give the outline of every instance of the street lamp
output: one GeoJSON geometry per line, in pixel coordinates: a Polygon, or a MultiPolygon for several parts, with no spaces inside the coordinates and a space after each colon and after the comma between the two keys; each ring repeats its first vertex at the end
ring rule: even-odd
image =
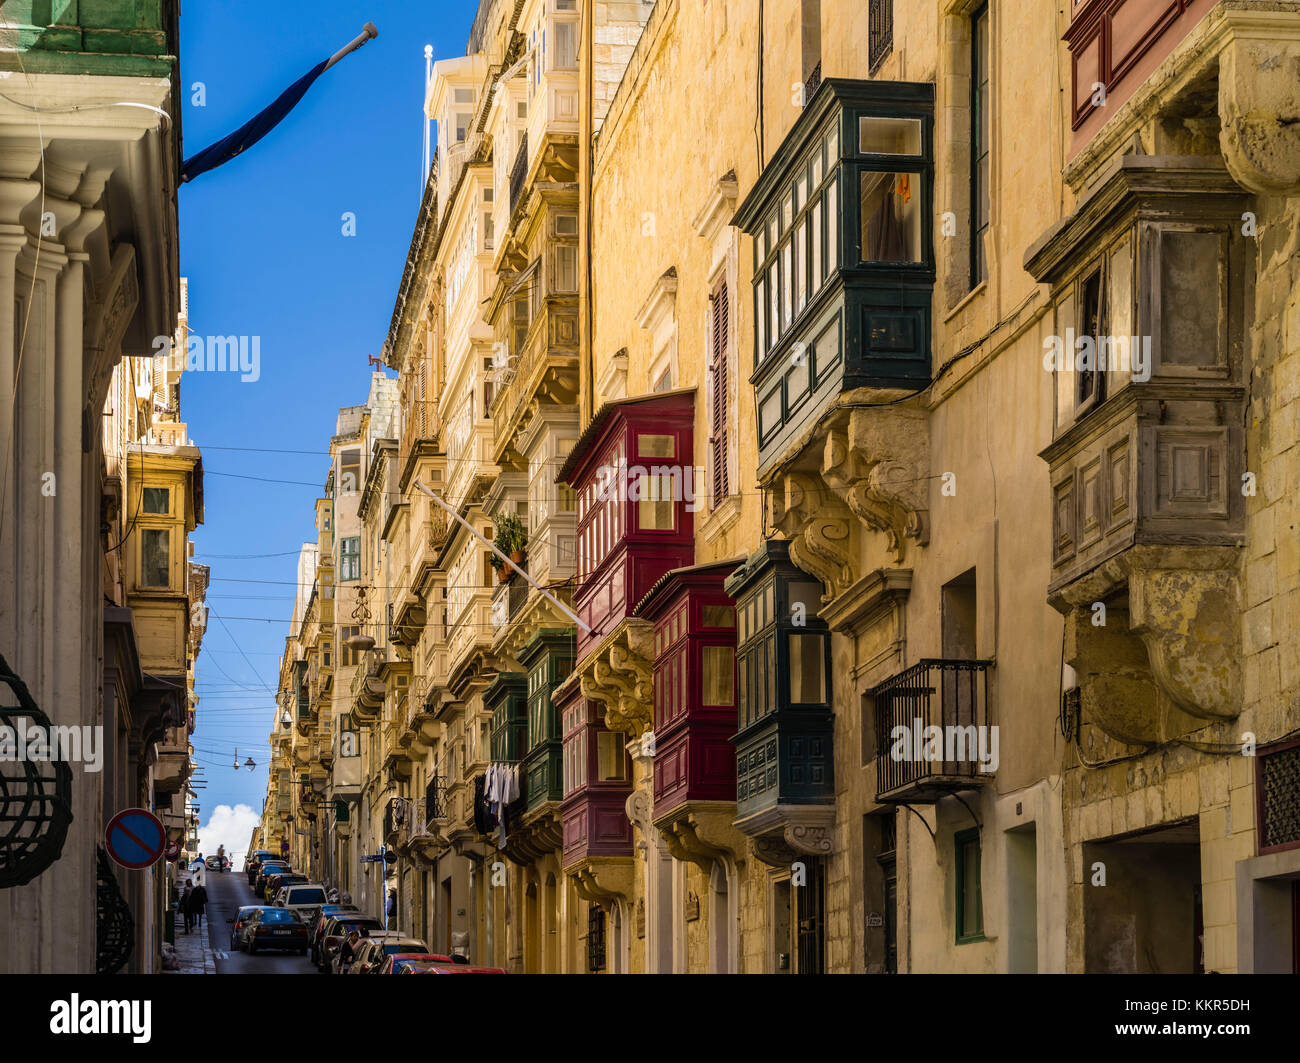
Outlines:
{"type": "Polygon", "coordinates": [[[283,727],[288,728],[292,726],[292,716],[286,708],[281,718],[281,723],[283,727]]]}
{"type": "Polygon", "coordinates": [[[251,755],[245,762],[244,766],[251,772],[255,770],[256,764],[251,755]]]}

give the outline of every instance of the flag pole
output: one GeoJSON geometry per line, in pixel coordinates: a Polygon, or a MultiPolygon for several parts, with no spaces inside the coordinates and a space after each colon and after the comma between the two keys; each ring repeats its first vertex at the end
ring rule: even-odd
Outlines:
{"type": "Polygon", "coordinates": [[[377,29],[373,23],[367,22],[364,26],[361,34],[330,58],[324,69],[328,69],[378,35],[377,29]]]}
{"type": "Polygon", "coordinates": [[[585,631],[590,634],[592,629],[568,607],[514,562],[494,544],[484,536],[438,495],[416,478],[412,485],[432,500],[451,517],[468,530],[470,534],[500,558],[503,562],[520,575],[533,587],[585,631]]]}

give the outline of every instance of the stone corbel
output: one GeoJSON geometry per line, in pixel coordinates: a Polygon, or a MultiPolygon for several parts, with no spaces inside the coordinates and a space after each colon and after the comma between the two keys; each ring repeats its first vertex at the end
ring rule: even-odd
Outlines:
{"type": "Polygon", "coordinates": [[[890,555],[897,564],[903,562],[909,539],[922,546],[929,542],[929,519],[928,506],[930,466],[928,420],[925,411],[900,405],[850,410],[848,421],[827,431],[823,454],[822,479],[842,497],[855,516],[887,537],[890,555]]]}
{"type": "Polygon", "coordinates": [[[1257,194],[1294,195],[1300,192],[1300,99],[1296,92],[1296,81],[1300,68],[1300,28],[1294,14],[1224,9],[1224,17],[1233,27],[1233,37],[1219,54],[1219,143],[1229,172],[1239,184],[1257,194]]]}
{"type": "Polygon", "coordinates": [[[777,805],[739,824],[746,834],[751,834],[755,855],[770,866],[785,867],[802,858],[829,856],[834,848],[834,829],[835,810],[833,805],[815,805],[803,806],[777,805]]]}
{"type": "Polygon", "coordinates": [[[644,621],[630,619],[624,621],[584,668],[581,677],[581,688],[584,696],[605,705],[605,726],[636,738],[653,728],[653,672],[650,661],[653,627],[644,621]]]}
{"type": "Polygon", "coordinates": [[[635,867],[634,861],[627,857],[610,857],[606,858],[589,858],[567,872],[574,880],[576,890],[581,897],[591,903],[607,907],[619,900],[630,901],[633,894],[635,867]]]}
{"type": "Polygon", "coordinates": [[[1241,710],[1239,618],[1241,614],[1237,573],[1230,569],[1178,569],[1136,569],[1130,573],[1129,590],[1131,629],[1140,636],[1147,649],[1151,670],[1157,683],[1179,709],[1195,716],[1211,720],[1234,720],[1241,710]]]}
{"type": "Polygon", "coordinates": [[[790,540],[791,559],[803,570],[817,577],[824,585],[828,597],[835,598],[853,583],[855,578],[854,561],[856,554],[853,538],[854,518],[832,495],[826,485],[816,477],[801,472],[790,472],[781,477],[771,495],[774,525],[790,540]]]}
{"type": "Polygon", "coordinates": [[[715,807],[701,803],[694,802],[684,808],[677,809],[655,822],[671,855],[679,861],[694,863],[707,875],[711,874],[716,862],[738,861],[745,853],[745,836],[734,828],[735,805],[725,802],[715,807]]]}

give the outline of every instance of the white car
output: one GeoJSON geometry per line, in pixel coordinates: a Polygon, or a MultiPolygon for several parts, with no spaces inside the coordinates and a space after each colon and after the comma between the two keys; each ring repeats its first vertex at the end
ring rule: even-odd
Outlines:
{"type": "Polygon", "coordinates": [[[327,903],[326,889],[323,885],[314,883],[298,883],[283,887],[277,893],[273,903],[275,907],[287,909],[306,925],[311,926],[323,905],[327,903]]]}

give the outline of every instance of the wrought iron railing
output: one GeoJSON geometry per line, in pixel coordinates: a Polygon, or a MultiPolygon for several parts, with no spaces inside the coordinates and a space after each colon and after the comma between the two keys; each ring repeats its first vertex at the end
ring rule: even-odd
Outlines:
{"type": "Polygon", "coordinates": [[[868,73],[873,76],[892,49],[893,39],[893,0],[870,0],[868,15],[868,73]]]}
{"type": "Polygon", "coordinates": [[[987,671],[992,661],[925,659],[867,692],[874,706],[876,741],[877,799],[911,789],[925,789],[927,783],[942,787],[958,781],[990,777],[988,756],[994,738],[988,728],[987,671]],[[939,729],[939,750],[934,749],[932,727],[939,729]]]}
{"type": "Polygon", "coordinates": [[[424,817],[427,825],[446,818],[447,812],[447,781],[442,775],[433,775],[430,779],[425,791],[424,808],[424,817]]]}
{"type": "Polygon", "coordinates": [[[804,85],[804,94],[803,99],[805,107],[811,100],[822,82],[822,63],[819,61],[807,78],[804,85]]]}

